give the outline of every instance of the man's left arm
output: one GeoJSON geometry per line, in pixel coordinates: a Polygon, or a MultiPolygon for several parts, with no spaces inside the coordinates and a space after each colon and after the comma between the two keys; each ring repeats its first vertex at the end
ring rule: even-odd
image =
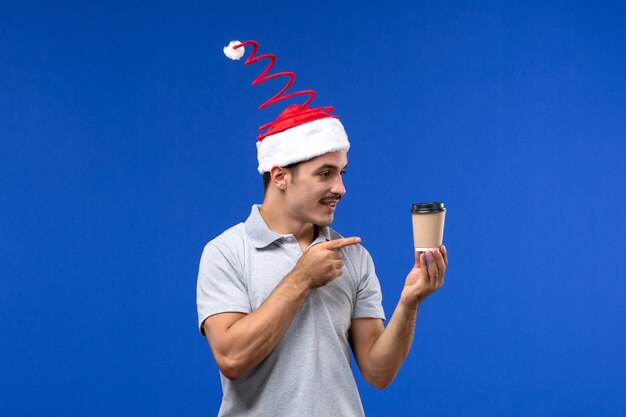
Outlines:
{"type": "Polygon", "coordinates": [[[442,246],[426,253],[416,252],[415,257],[415,265],[406,277],[405,286],[401,294],[400,300],[386,328],[381,319],[371,318],[353,318],[350,333],[350,343],[359,368],[366,381],[378,389],[382,389],[388,386],[394,378],[409,352],[413,338],[418,309],[421,302],[443,285],[445,272],[448,264],[447,250],[442,246]],[[428,256],[428,265],[425,257],[428,256]]]}

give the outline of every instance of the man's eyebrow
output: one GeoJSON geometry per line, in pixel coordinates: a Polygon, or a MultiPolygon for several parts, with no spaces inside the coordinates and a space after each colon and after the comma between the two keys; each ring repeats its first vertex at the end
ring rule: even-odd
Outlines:
{"type": "MultiPolygon", "coordinates": [[[[328,163],[326,163],[316,169],[316,171],[318,171],[324,169],[338,169],[338,167],[339,166],[328,163]]],[[[344,170],[347,168],[348,164],[347,163],[343,169],[344,170]]]]}

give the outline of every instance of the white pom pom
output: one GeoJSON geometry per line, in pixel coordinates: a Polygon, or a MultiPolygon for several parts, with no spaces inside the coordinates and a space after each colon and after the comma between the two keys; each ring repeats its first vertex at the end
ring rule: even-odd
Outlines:
{"type": "Polygon", "coordinates": [[[237,49],[233,49],[234,46],[241,44],[241,42],[234,40],[229,43],[229,45],[223,48],[224,54],[229,58],[233,60],[239,60],[245,53],[245,47],[241,47],[237,49]]]}

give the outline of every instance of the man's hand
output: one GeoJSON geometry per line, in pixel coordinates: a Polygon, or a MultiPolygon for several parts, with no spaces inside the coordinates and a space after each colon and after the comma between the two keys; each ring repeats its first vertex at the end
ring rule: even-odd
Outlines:
{"type": "Polygon", "coordinates": [[[443,285],[445,272],[448,264],[448,258],[445,246],[441,246],[441,248],[436,248],[431,251],[423,252],[415,252],[415,265],[406,278],[405,286],[400,299],[402,303],[408,306],[415,306],[443,285]],[[428,266],[426,262],[428,259],[428,266]]]}
{"type": "Polygon", "coordinates": [[[340,249],[344,247],[360,243],[361,239],[356,237],[338,239],[317,244],[306,251],[297,263],[293,271],[298,277],[308,283],[309,288],[313,289],[325,285],[342,274],[344,264],[342,254],[340,249]]]}

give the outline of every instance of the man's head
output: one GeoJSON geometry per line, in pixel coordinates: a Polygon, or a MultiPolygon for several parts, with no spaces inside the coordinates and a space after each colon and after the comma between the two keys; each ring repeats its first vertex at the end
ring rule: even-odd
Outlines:
{"type": "Polygon", "coordinates": [[[265,200],[272,199],[274,204],[280,204],[285,213],[292,219],[321,226],[327,226],[332,223],[337,203],[346,192],[342,178],[348,164],[347,151],[336,151],[327,153],[309,160],[285,167],[274,166],[264,177],[264,183],[267,178],[265,200]]]}

